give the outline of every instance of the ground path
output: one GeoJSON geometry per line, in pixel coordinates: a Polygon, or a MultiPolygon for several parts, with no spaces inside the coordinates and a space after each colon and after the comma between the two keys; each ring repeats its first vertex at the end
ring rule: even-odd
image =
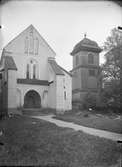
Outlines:
{"type": "Polygon", "coordinates": [[[102,137],[108,139],[115,141],[119,141],[118,140],[122,141],[122,134],[115,133],[103,130],[99,130],[94,128],[91,128],[83,126],[73,123],[60,120],[54,118],[53,119],[54,115],[48,115],[44,116],[31,116],[31,117],[44,120],[55,124],[60,127],[72,128],[73,129],[77,131],[81,130],[82,131],[91,135],[102,137]]]}

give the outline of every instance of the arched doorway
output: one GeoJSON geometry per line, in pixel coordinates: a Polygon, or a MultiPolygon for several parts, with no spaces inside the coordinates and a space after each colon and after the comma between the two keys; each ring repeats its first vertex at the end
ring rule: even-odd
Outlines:
{"type": "Polygon", "coordinates": [[[40,108],[41,106],[41,98],[39,94],[35,91],[33,90],[28,91],[25,95],[24,100],[24,108],[40,108]]]}

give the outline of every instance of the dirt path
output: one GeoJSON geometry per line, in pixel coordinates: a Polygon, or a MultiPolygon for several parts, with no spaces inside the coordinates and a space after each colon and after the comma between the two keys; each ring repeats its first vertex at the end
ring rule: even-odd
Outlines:
{"type": "Polygon", "coordinates": [[[121,140],[122,142],[122,134],[115,133],[103,130],[99,130],[94,128],[91,128],[83,126],[73,123],[63,121],[55,119],[55,118],[52,117],[55,115],[48,115],[44,116],[31,116],[31,117],[44,120],[55,124],[60,127],[72,128],[73,129],[77,131],[81,130],[82,131],[91,135],[102,137],[108,139],[115,141],[121,140]]]}

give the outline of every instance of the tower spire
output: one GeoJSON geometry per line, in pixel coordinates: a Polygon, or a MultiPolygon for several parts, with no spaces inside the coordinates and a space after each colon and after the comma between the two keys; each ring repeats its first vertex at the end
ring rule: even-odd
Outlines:
{"type": "Polygon", "coordinates": [[[85,39],[87,35],[87,34],[85,31],[84,36],[85,39]]]}

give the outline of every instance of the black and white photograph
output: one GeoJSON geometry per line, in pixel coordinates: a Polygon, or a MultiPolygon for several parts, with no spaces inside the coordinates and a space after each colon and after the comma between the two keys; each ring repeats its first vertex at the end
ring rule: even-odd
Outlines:
{"type": "Polygon", "coordinates": [[[29,166],[52,167],[122,167],[122,67],[122,1],[117,1],[104,0],[99,1],[95,0],[66,0],[20,0],[1,0],[0,5],[0,166],[29,166]]]}

